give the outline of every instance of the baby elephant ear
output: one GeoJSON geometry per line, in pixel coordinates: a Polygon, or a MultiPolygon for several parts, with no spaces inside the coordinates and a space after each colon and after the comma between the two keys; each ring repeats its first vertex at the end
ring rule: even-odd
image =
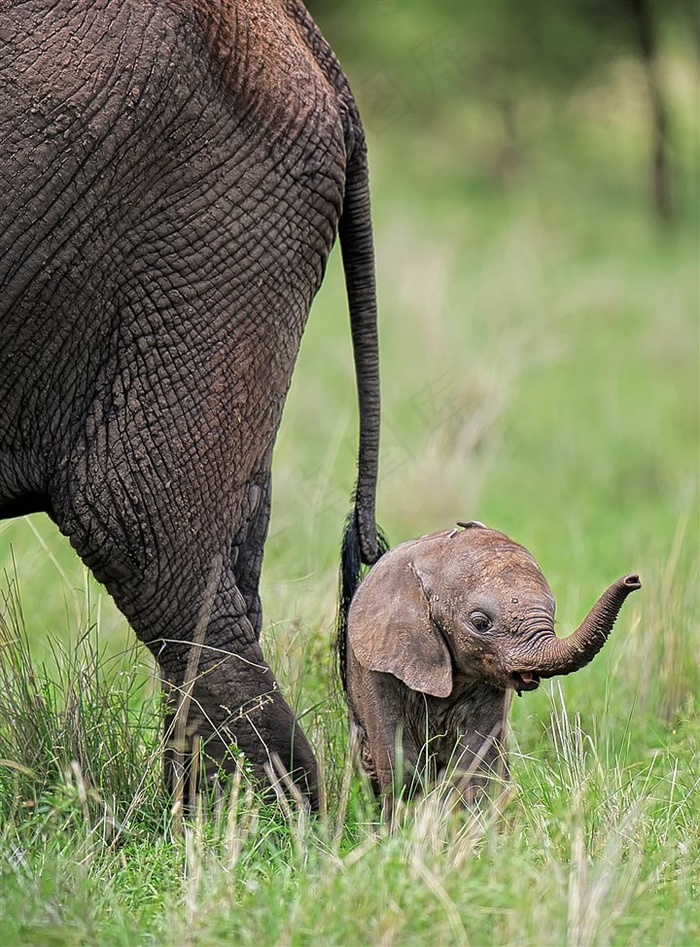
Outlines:
{"type": "Polygon", "coordinates": [[[413,690],[444,698],[452,692],[452,671],[450,653],[440,632],[431,619],[428,599],[418,572],[410,560],[387,553],[380,559],[359,587],[351,605],[348,621],[348,641],[357,660],[365,669],[392,674],[413,690]]]}

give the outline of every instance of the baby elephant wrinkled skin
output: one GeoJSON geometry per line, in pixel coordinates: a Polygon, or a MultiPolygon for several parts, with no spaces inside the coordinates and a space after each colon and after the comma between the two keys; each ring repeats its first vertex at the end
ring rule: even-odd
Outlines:
{"type": "Polygon", "coordinates": [[[554,631],[555,604],[550,588],[530,552],[504,535],[474,522],[406,542],[382,556],[356,591],[348,615],[346,641],[340,641],[340,657],[354,738],[358,741],[362,763],[377,794],[383,796],[389,814],[396,794],[409,795],[418,786],[447,774],[467,805],[479,797],[495,778],[501,783],[508,775],[504,744],[507,713],[513,691],[535,690],[541,679],[571,673],[588,664],[603,647],[626,596],[642,586],[637,575],[624,576],[606,590],[578,629],[566,639],[557,638],[554,631]]]}

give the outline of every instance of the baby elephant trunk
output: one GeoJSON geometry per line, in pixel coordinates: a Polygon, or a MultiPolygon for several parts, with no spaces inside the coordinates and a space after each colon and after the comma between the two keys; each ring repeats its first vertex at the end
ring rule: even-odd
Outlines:
{"type": "Polygon", "coordinates": [[[629,594],[642,587],[638,575],[628,575],[618,580],[604,592],[576,631],[564,639],[555,638],[546,642],[545,647],[540,653],[542,668],[539,672],[541,677],[569,674],[585,666],[599,653],[606,641],[623,604],[629,594]]]}

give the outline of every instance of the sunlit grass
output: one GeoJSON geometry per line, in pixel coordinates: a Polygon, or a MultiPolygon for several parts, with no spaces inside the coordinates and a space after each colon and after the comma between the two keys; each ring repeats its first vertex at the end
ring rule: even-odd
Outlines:
{"type": "MultiPolygon", "coordinates": [[[[290,809],[275,811],[264,806],[241,777],[213,807],[194,816],[181,835],[172,834],[166,817],[158,829],[139,818],[140,801],[128,826],[117,837],[100,829],[98,796],[77,762],[70,766],[34,811],[4,821],[2,870],[6,944],[79,943],[100,931],[100,943],[237,943],[420,944],[426,941],[449,944],[586,944],[647,942],[690,945],[698,932],[696,912],[700,843],[697,835],[699,775],[692,762],[700,740],[699,720],[682,725],[675,747],[662,746],[646,760],[620,761],[605,748],[610,735],[605,724],[588,734],[558,686],[548,706],[550,754],[525,754],[514,744],[514,789],[502,809],[469,814],[453,810],[439,787],[417,803],[393,832],[376,820],[376,811],[353,790],[353,797],[320,820],[290,809]]],[[[116,677],[109,691],[122,702],[129,688],[123,677],[116,677]]],[[[339,762],[325,759],[325,779],[339,762]]]]}
{"type": "Polygon", "coordinates": [[[99,644],[99,622],[81,629],[75,642],[67,643],[55,637],[49,638],[50,661],[38,663],[30,650],[30,635],[17,589],[9,589],[0,625],[0,814],[9,824],[20,815],[30,816],[44,804],[44,794],[72,787],[80,798],[87,818],[88,810],[111,838],[134,813],[157,820],[165,801],[161,783],[161,716],[152,668],[135,642],[123,654],[109,655],[99,644]]]}

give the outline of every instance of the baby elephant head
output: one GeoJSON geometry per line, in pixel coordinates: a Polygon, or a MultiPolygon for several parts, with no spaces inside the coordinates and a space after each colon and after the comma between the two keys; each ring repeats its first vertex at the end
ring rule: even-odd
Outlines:
{"type": "Polygon", "coordinates": [[[357,591],[349,609],[345,669],[350,716],[360,738],[363,761],[378,791],[386,795],[396,787],[397,739],[406,772],[399,774],[399,784],[410,785],[412,765],[432,754],[436,771],[458,760],[457,768],[473,775],[485,768],[505,770],[501,741],[509,693],[536,689],[541,679],[570,673],[587,665],[603,647],[626,596],[641,585],[637,575],[624,576],[606,590],[576,631],[565,639],[554,635],[554,598],[531,553],[504,535],[477,523],[463,523],[460,529],[432,534],[396,547],[378,561],[357,591]],[[426,738],[432,742],[426,755],[426,738]]]}

